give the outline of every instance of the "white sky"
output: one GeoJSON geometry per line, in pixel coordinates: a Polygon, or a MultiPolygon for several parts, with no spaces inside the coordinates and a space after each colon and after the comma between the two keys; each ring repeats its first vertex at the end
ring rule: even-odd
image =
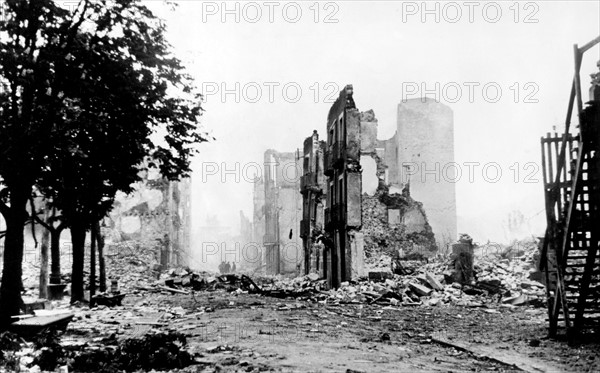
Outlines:
{"type": "MultiPolygon", "coordinates": [[[[600,6],[598,1],[475,2],[437,3],[439,22],[435,21],[435,2],[428,1],[426,7],[434,10],[422,23],[423,2],[377,1],[295,2],[284,8],[287,2],[273,2],[273,23],[269,19],[269,5],[262,1],[251,3],[227,1],[227,8],[234,11],[222,22],[223,2],[180,1],[177,10],[170,11],[154,2],[151,7],[167,20],[170,40],[178,54],[188,65],[199,86],[216,86],[234,90],[237,81],[240,85],[240,103],[232,93],[222,99],[220,93],[207,97],[203,123],[217,139],[214,143],[201,145],[201,154],[194,164],[193,225],[203,225],[207,215],[217,215],[222,224],[238,229],[240,209],[252,218],[252,184],[244,179],[244,164],[251,162],[262,164],[264,150],[295,151],[315,128],[323,135],[329,104],[324,97],[347,84],[354,84],[354,98],[359,110],[373,109],[379,121],[379,138],[391,137],[396,129],[396,109],[402,98],[403,84],[417,83],[433,90],[436,82],[449,89],[438,98],[454,110],[456,162],[496,162],[501,166],[502,176],[497,183],[485,182],[480,167],[475,169],[473,183],[468,182],[466,166],[457,187],[459,232],[468,232],[478,241],[504,242],[513,237],[505,232],[506,220],[512,211],[520,211],[527,220],[518,234],[542,234],[545,225],[539,138],[555,125],[563,126],[573,71],[573,44],[585,44],[600,34],[600,6]],[[223,161],[230,170],[239,162],[240,181],[236,182],[233,174],[202,175],[202,169],[214,161],[220,169],[223,161]],[[495,104],[485,99],[482,88],[487,82],[500,87],[503,94],[495,104]],[[293,87],[284,94],[282,88],[287,83],[300,87],[303,93],[297,103],[289,102],[296,95],[293,87]],[[455,103],[447,102],[454,98],[456,84],[462,87],[462,97],[455,103]],[[468,82],[480,83],[474,89],[473,102],[469,102],[468,82]],[[261,86],[262,96],[255,104],[247,101],[255,98],[255,85],[261,86]],[[273,102],[269,102],[269,82],[280,85],[274,87],[273,102]],[[537,183],[525,183],[525,177],[531,170],[537,183]],[[517,161],[520,171],[515,183],[515,172],[509,168],[517,161]],[[295,18],[297,7],[303,11],[297,23],[288,22],[295,18]],[[252,24],[257,8],[261,9],[262,17],[252,24]],[[336,23],[324,23],[325,16],[331,14],[336,23]],[[458,6],[463,15],[453,24],[458,6]],[[538,103],[524,103],[527,94],[538,103]],[[520,96],[515,104],[516,82],[520,96]],[[526,169],[527,161],[536,164],[526,169]],[[314,18],[319,7],[318,23],[314,18]],[[315,91],[320,96],[315,104],[315,91]],[[472,22],[468,19],[472,8],[472,22]]],[[[587,97],[589,74],[595,71],[600,49],[596,47],[586,54],[582,69],[582,87],[587,97]]],[[[198,246],[203,239],[196,234],[194,240],[198,246]]],[[[489,89],[488,98],[494,99],[494,89],[489,89]]]]}

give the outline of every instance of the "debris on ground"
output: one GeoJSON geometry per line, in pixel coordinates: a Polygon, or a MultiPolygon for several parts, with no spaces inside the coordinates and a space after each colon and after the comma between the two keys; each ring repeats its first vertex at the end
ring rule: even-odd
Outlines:
{"type": "MultiPolygon", "coordinates": [[[[13,350],[2,347],[1,371],[69,371],[94,372],[162,370],[172,372],[211,371],[275,371],[281,355],[255,351],[252,346],[259,346],[261,338],[269,341],[269,350],[280,337],[292,334],[307,341],[321,341],[326,336],[331,339],[360,337],[361,345],[398,346],[415,350],[416,346],[444,349],[431,334],[435,332],[476,344],[480,341],[473,332],[472,324],[489,334],[505,328],[501,325],[518,323],[522,327],[543,331],[523,338],[521,348],[541,350],[550,346],[543,336],[545,321],[545,290],[542,284],[532,279],[537,268],[537,242],[528,242],[491,251],[474,244],[472,281],[463,283],[456,282],[452,272],[456,265],[451,255],[440,255],[422,260],[401,260],[402,274],[392,271],[392,257],[383,253],[365,277],[342,283],[338,289],[328,289],[327,281],[314,274],[292,278],[281,276],[252,277],[242,274],[219,275],[180,267],[163,271],[138,262],[125,252],[118,255],[131,259],[110,273],[120,273],[119,290],[96,294],[94,306],[69,304],[67,299],[52,302],[52,308],[41,302],[31,302],[31,312],[37,316],[74,315],[66,330],[38,334],[39,338],[26,341],[17,336],[1,337],[0,344],[13,342],[13,350]],[[109,302],[116,296],[121,296],[120,302],[109,302]],[[239,319],[230,320],[232,314],[240,314],[239,319]],[[176,337],[177,333],[186,338],[185,343],[176,337]]],[[[469,361],[485,370],[508,369],[471,357],[469,361]]],[[[447,370],[458,369],[467,352],[460,352],[447,370]]],[[[502,336],[496,343],[511,344],[515,337],[502,336]]],[[[578,368],[589,366],[587,361],[572,363],[578,368]]],[[[438,351],[435,364],[444,361],[438,351]]],[[[359,348],[346,340],[350,349],[359,348]]],[[[352,362],[357,362],[370,360],[365,357],[352,362]]]]}

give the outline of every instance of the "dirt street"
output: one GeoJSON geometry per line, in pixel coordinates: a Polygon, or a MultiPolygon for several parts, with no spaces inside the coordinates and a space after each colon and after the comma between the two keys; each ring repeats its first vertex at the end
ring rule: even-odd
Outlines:
{"type": "Polygon", "coordinates": [[[107,348],[102,338],[113,337],[113,342],[158,331],[180,332],[187,336],[188,348],[196,364],[178,371],[193,372],[249,372],[266,371],[289,372],[454,372],[470,371],[600,372],[600,345],[598,341],[569,347],[566,342],[548,340],[546,336],[545,309],[501,306],[471,307],[441,306],[388,306],[361,304],[334,305],[297,299],[283,299],[247,294],[238,294],[220,290],[212,292],[197,292],[193,295],[141,294],[127,296],[123,307],[78,310],[62,341],[68,344],[88,343],[99,348],[107,348]]]}

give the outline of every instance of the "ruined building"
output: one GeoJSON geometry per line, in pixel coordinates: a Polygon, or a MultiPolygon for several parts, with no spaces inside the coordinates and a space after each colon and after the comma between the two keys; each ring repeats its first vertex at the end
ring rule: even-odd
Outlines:
{"type": "Polygon", "coordinates": [[[274,150],[267,150],[264,155],[264,169],[263,173],[264,183],[264,205],[262,209],[264,216],[264,225],[265,229],[263,239],[265,273],[273,274],[297,273],[301,262],[302,245],[300,239],[301,205],[302,201],[299,193],[300,183],[300,170],[296,154],[292,152],[278,152],[274,150]]]}
{"type": "Polygon", "coordinates": [[[121,193],[117,195],[113,209],[105,220],[103,231],[107,233],[107,245],[116,244],[122,241],[138,241],[149,247],[156,247],[160,262],[164,266],[189,265],[190,253],[191,207],[191,182],[188,178],[178,182],[169,182],[155,172],[144,172],[143,180],[135,184],[135,191],[128,195],[121,193]]]}
{"type": "Polygon", "coordinates": [[[317,131],[305,140],[301,191],[303,198],[303,217],[301,234],[303,239],[305,273],[315,272],[335,287],[341,283],[365,275],[365,266],[372,257],[382,253],[395,257],[426,257],[433,254],[438,247],[456,238],[456,210],[454,180],[441,180],[435,177],[421,179],[420,168],[454,162],[453,147],[452,112],[446,106],[426,100],[409,101],[399,106],[398,131],[390,140],[377,140],[378,122],[373,111],[359,112],[353,100],[353,88],[349,84],[342,92],[329,111],[327,122],[327,143],[319,142],[317,131]]]}
{"type": "Polygon", "coordinates": [[[320,277],[327,277],[325,262],[329,259],[323,251],[325,245],[320,245],[316,238],[324,234],[324,207],[326,203],[326,195],[328,187],[326,183],[326,178],[324,172],[324,159],[326,148],[326,143],[319,140],[319,135],[315,129],[312,136],[305,139],[303,149],[303,172],[300,185],[300,191],[303,197],[303,211],[300,229],[300,235],[303,241],[303,249],[304,253],[303,262],[303,266],[304,274],[308,274],[311,269],[320,275],[320,277]],[[310,250],[314,245],[315,251],[310,250]]]}
{"type": "Polygon", "coordinates": [[[327,202],[325,210],[325,228],[331,259],[331,267],[327,274],[327,278],[332,286],[337,287],[340,283],[362,275],[364,258],[363,247],[363,236],[360,230],[362,224],[361,207],[362,187],[360,157],[360,114],[352,98],[352,86],[347,86],[330,109],[327,120],[327,142],[325,156],[324,172],[327,177],[327,202]]]}
{"type": "Polygon", "coordinates": [[[344,88],[328,113],[326,128],[327,136],[326,141],[321,141],[316,130],[304,141],[302,155],[267,150],[264,157],[264,177],[254,183],[254,204],[253,237],[263,243],[263,262],[267,274],[290,273],[315,273],[335,287],[341,283],[365,275],[370,258],[382,253],[394,257],[420,258],[429,256],[457,238],[457,228],[454,168],[447,165],[454,165],[453,114],[447,106],[427,99],[408,100],[398,106],[397,131],[392,138],[383,141],[377,138],[378,122],[372,110],[360,112],[353,101],[353,89],[350,85],[344,88]]]}
{"type": "Polygon", "coordinates": [[[410,99],[398,105],[397,116],[397,133],[389,140],[385,141],[386,151],[385,159],[389,170],[388,183],[393,187],[402,189],[409,185],[410,195],[416,200],[422,203],[435,236],[437,245],[441,248],[457,239],[457,223],[455,191],[457,166],[454,162],[454,149],[453,112],[449,107],[429,98],[410,99]]]}
{"type": "Polygon", "coordinates": [[[254,180],[253,187],[253,200],[252,241],[255,243],[259,243],[262,247],[263,240],[265,233],[265,200],[264,177],[258,177],[254,180]]]}

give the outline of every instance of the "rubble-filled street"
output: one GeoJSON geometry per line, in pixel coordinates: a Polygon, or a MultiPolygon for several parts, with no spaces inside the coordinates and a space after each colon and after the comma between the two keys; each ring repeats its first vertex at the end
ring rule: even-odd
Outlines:
{"type": "MultiPolygon", "coordinates": [[[[338,290],[324,290],[323,281],[307,276],[290,279],[269,276],[252,279],[243,275],[225,275],[191,272],[181,267],[162,272],[151,272],[152,258],[121,254],[111,260],[112,272],[121,276],[119,293],[125,295],[121,305],[71,306],[66,300],[52,302],[52,308],[33,311],[38,315],[74,314],[73,318],[64,331],[19,342],[12,353],[5,345],[12,339],[10,333],[2,336],[4,359],[15,359],[22,372],[55,371],[61,367],[70,372],[160,371],[175,372],[338,372],[459,371],[596,372],[600,355],[599,341],[584,340],[574,345],[547,338],[547,312],[544,302],[542,284],[526,278],[535,275],[536,244],[519,245],[526,248],[507,260],[489,253],[476,255],[475,269],[480,279],[478,287],[463,287],[446,283],[442,273],[447,261],[440,257],[427,263],[405,262],[405,270],[412,273],[342,284],[338,290]],[[493,280],[497,281],[497,288],[483,287],[493,280]],[[47,338],[41,345],[39,338],[47,338]]],[[[380,271],[389,258],[382,257],[375,261],[380,271]]],[[[509,247],[503,253],[512,253],[509,247]]]]}
{"type": "Polygon", "coordinates": [[[600,372],[600,23],[600,1],[366,1],[0,0],[0,373],[323,372],[340,373],[404,372],[600,372]]]}

